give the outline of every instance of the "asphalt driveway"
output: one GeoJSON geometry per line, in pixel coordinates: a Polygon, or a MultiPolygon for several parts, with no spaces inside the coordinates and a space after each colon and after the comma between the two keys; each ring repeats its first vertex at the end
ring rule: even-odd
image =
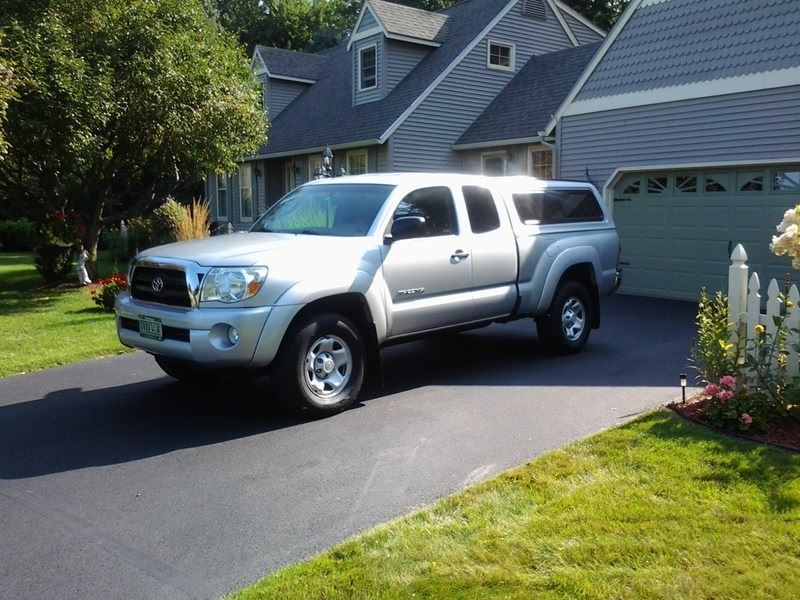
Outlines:
{"type": "Polygon", "coordinates": [[[678,396],[678,374],[685,369],[695,307],[691,303],[623,297],[611,298],[605,305],[602,325],[579,356],[552,358],[541,351],[529,320],[385,350],[386,388],[349,411],[323,421],[300,422],[272,407],[266,387],[256,384],[209,389],[188,389],[162,375],[149,356],[135,353],[0,380],[0,595],[4,598],[213,598],[243,585],[282,565],[297,561],[366,528],[581,437],[612,425],[678,396]]]}

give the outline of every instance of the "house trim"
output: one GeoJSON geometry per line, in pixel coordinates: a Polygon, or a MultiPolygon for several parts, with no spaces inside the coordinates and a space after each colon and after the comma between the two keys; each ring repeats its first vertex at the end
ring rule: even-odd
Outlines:
{"type": "Polygon", "coordinates": [[[284,80],[294,82],[309,84],[315,84],[318,80],[313,80],[288,76],[280,75],[271,75],[268,70],[267,73],[270,79],[284,80]]]}
{"type": "Polygon", "coordinates": [[[608,35],[600,48],[583,72],[553,116],[545,129],[545,134],[550,134],[563,115],[566,108],[570,106],[573,101],[609,50],[612,45],[640,5],[643,0],[632,0],[627,8],[608,35]]]}
{"type": "Polygon", "coordinates": [[[255,75],[259,75],[266,74],[271,79],[276,79],[302,83],[313,84],[318,80],[299,78],[283,75],[272,75],[260,55],[257,48],[253,50],[253,55],[251,59],[251,67],[255,75]],[[255,67],[257,61],[261,66],[259,67],[255,67]]]}
{"type": "Polygon", "coordinates": [[[455,150],[466,150],[487,148],[503,146],[519,145],[524,144],[540,143],[546,139],[542,136],[537,136],[533,137],[519,138],[512,139],[494,140],[461,144],[453,144],[452,149],[455,150]]]}
{"type": "Polygon", "coordinates": [[[800,157],[786,157],[778,158],[747,160],[717,161],[649,165],[648,164],[624,166],[616,168],[606,181],[603,187],[603,196],[609,208],[613,210],[613,189],[623,177],[632,173],[655,171],[667,171],[724,168],[737,168],[751,166],[762,166],[800,163],[800,157]]]}
{"type": "Polygon", "coordinates": [[[626,108],[717,96],[800,85],[800,67],[790,68],[733,77],[634,92],[574,102],[563,111],[563,116],[586,114],[626,108]]]}
{"type": "Polygon", "coordinates": [[[414,37],[397,34],[389,33],[384,29],[376,27],[353,36],[350,41],[355,42],[381,33],[388,39],[412,43],[425,46],[436,47],[441,46],[441,43],[414,37]]]}
{"type": "Polygon", "coordinates": [[[486,59],[486,65],[488,69],[510,72],[514,72],[516,67],[516,44],[510,42],[506,42],[490,38],[487,40],[486,59]],[[508,67],[497,65],[491,63],[491,51],[492,45],[499,47],[504,47],[509,49],[509,65],[508,67]]]}
{"type": "Polygon", "coordinates": [[[604,38],[609,34],[590,20],[559,0],[551,0],[562,12],[566,13],[573,18],[577,20],[604,38]]]}
{"type": "MultiPolygon", "coordinates": [[[[313,147],[275,153],[269,153],[245,157],[243,161],[252,161],[266,159],[288,157],[310,154],[321,153],[325,148],[325,146],[313,147]]],[[[363,140],[330,145],[331,150],[342,150],[364,146],[382,145],[383,141],[376,139],[363,140]]]]}
{"type": "Polygon", "coordinates": [[[552,0],[545,0],[562,28],[574,47],[580,46],[580,43],[577,38],[569,27],[560,11],[557,7],[552,0]]]}
{"type": "Polygon", "coordinates": [[[503,19],[512,8],[517,5],[518,0],[511,0],[496,16],[462,51],[434,80],[418,97],[389,127],[379,138],[379,143],[384,143],[455,68],[491,31],[495,27],[499,21],[503,19]]]}

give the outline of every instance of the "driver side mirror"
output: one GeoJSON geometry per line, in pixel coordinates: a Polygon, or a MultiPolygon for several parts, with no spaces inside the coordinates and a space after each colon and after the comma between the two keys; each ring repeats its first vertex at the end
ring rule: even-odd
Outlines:
{"type": "Polygon", "coordinates": [[[395,219],[392,225],[390,233],[384,238],[384,243],[388,245],[392,243],[400,240],[417,238],[425,236],[425,228],[426,218],[417,216],[407,216],[395,219]]]}

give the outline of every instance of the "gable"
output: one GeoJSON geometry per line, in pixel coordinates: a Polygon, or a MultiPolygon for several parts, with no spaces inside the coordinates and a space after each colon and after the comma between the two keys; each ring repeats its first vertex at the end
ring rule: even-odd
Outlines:
{"type": "Polygon", "coordinates": [[[580,91],[577,101],[741,76],[800,66],[800,0],[754,2],[750,0],[643,0],[639,5],[580,91]]]}
{"type": "Polygon", "coordinates": [[[355,31],[355,34],[363,33],[380,27],[380,26],[372,11],[371,11],[367,5],[364,12],[362,16],[357,28],[355,31]]]}

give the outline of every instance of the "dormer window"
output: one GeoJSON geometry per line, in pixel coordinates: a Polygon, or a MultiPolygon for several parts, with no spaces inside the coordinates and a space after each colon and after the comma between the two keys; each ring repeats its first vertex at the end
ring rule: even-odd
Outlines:
{"type": "Polygon", "coordinates": [[[487,64],[488,68],[509,71],[513,71],[515,67],[515,45],[503,43],[489,40],[488,47],[487,64]]]}
{"type": "Polygon", "coordinates": [[[359,50],[358,57],[359,91],[369,90],[377,87],[377,48],[375,44],[364,47],[359,50]]]}

